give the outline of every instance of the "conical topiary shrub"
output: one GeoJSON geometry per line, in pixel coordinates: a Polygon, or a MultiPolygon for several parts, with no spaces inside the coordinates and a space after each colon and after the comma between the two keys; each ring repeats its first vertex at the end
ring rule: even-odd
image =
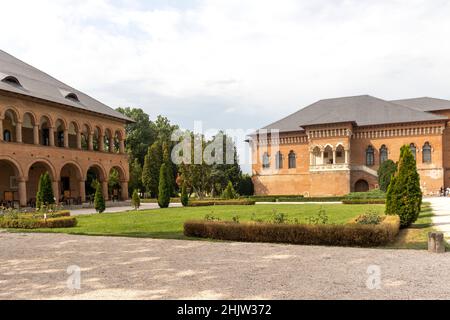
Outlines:
{"type": "Polygon", "coordinates": [[[96,189],[94,201],[94,206],[95,210],[99,213],[103,213],[104,212],[106,208],[105,204],[105,200],[103,196],[101,185],[99,182],[96,187],[96,189]]]}
{"type": "Polygon", "coordinates": [[[184,181],[182,185],[181,196],[181,202],[184,207],[187,207],[189,203],[189,196],[187,192],[187,189],[186,184],[184,181]]]}
{"type": "Polygon", "coordinates": [[[160,170],[159,189],[158,203],[160,208],[168,208],[170,203],[171,191],[170,192],[171,188],[169,185],[168,178],[168,173],[167,171],[169,170],[168,166],[164,163],[163,163],[160,170]]]}
{"type": "Polygon", "coordinates": [[[136,211],[137,210],[140,208],[141,201],[140,203],[140,198],[139,193],[137,189],[135,189],[132,196],[132,204],[136,211]]]}
{"type": "Polygon", "coordinates": [[[52,184],[49,173],[47,172],[40,176],[39,181],[38,187],[38,191],[36,195],[36,207],[39,211],[43,206],[47,206],[55,204],[55,197],[53,191],[52,184]]]}

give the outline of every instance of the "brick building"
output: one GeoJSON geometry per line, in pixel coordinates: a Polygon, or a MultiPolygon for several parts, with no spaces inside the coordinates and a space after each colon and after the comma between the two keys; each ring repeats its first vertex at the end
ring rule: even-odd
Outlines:
{"type": "Polygon", "coordinates": [[[408,144],[416,157],[418,170],[420,174],[422,191],[426,194],[436,194],[442,186],[450,187],[450,101],[431,98],[421,98],[392,101],[387,101],[366,95],[360,96],[321,100],[291,115],[260,130],[250,137],[253,157],[253,178],[256,193],[260,195],[291,195],[320,196],[343,195],[356,191],[365,191],[378,187],[377,170],[382,162],[388,159],[398,162],[401,146],[408,144]]]}
{"type": "Polygon", "coordinates": [[[35,199],[40,175],[45,172],[49,172],[53,183],[53,190],[57,201],[70,199],[77,203],[86,201],[87,190],[92,193],[92,179],[100,181],[105,198],[115,197],[124,200],[128,199],[128,188],[129,172],[128,159],[124,150],[125,132],[125,124],[131,120],[100,102],[0,50],[0,203],[24,206],[32,205],[35,199]],[[108,190],[108,181],[112,172],[119,175],[119,186],[114,190],[108,190]]]}

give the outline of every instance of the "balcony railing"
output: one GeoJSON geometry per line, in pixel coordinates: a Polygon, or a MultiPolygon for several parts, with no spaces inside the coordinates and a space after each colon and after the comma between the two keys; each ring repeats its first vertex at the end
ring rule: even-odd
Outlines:
{"type": "Polygon", "coordinates": [[[350,165],[348,164],[324,164],[322,165],[310,165],[310,171],[312,172],[331,171],[346,171],[350,170],[350,165]]]}

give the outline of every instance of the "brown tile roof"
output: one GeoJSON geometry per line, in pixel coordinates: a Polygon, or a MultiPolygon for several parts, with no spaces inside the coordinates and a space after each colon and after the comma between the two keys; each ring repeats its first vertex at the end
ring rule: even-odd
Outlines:
{"type": "Polygon", "coordinates": [[[91,97],[86,94],[71,87],[45,73],[1,50],[0,51],[0,90],[16,93],[57,103],[83,110],[96,113],[128,122],[132,122],[132,120],[104,104],[91,97]],[[12,82],[5,81],[5,79],[15,79],[19,80],[20,85],[16,85],[12,82]]]}
{"type": "Polygon", "coordinates": [[[321,100],[298,111],[282,119],[263,128],[264,129],[277,129],[281,132],[297,131],[302,130],[305,126],[335,123],[353,122],[360,126],[388,124],[427,121],[444,120],[448,118],[429,113],[367,95],[357,96],[321,100]]]}

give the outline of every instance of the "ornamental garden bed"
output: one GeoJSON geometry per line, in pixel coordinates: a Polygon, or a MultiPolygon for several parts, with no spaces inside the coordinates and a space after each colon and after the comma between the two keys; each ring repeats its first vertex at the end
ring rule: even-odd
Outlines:
{"type": "Polygon", "coordinates": [[[77,219],[75,217],[71,217],[69,211],[60,211],[58,212],[48,213],[46,214],[38,212],[34,213],[7,212],[1,215],[0,216],[0,228],[9,229],[41,229],[45,228],[49,229],[58,228],[69,228],[76,227],[77,223],[77,219]]]}
{"type": "Polygon", "coordinates": [[[234,200],[201,200],[189,201],[188,207],[195,207],[216,206],[226,206],[228,205],[233,206],[240,205],[249,206],[254,205],[257,203],[255,201],[246,199],[238,199],[234,200]]]}
{"type": "Polygon", "coordinates": [[[247,242],[258,242],[281,243],[304,245],[352,246],[355,247],[374,247],[386,245],[394,241],[399,232],[400,224],[400,219],[396,216],[385,216],[380,218],[379,224],[361,224],[355,219],[350,223],[344,225],[324,224],[269,223],[253,222],[247,222],[243,223],[235,222],[211,221],[200,220],[194,221],[187,221],[184,225],[184,234],[189,237],[203,238],[219,240],[247,242]]]}

